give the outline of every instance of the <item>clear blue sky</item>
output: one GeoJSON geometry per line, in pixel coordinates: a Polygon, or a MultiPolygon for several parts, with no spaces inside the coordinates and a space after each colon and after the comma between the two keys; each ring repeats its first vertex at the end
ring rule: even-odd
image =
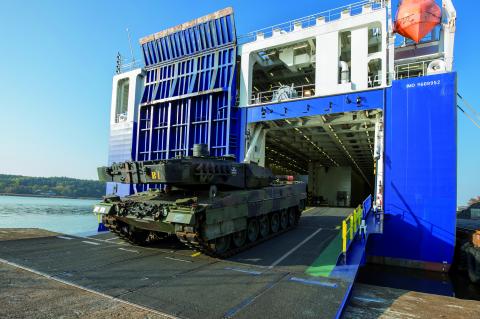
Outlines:
{"type": "MultiPolygon", "coordinates": [[[[346,0],[299,0],[283,3],[277,0],[249,1],[244,0],[164,1],[58,1],[45,0],[41,1],[15,1],[3,2],[0,15],[0,172],[36,176],[66,176],[95,179],[97,166],[107,162],[109,110],[111,95],[111,83],[117,51],[129,54],[126,27],[130,29],[137,57],[140,57],[138,39],[143,36],[189,20],[227,6],[234,6],[238,34],[243,34],[253,30],[354,2],[346,0]]],[[[458,12],[455,67],[458,72],[458,91],[480,111],[480,91],[475,77],[480,47],[478,40],[477,10],[472,10],[471,2],[456,0],[455,4],[458,12]]],[[[480,131],[459,112],[458,129],[458,182],[459,204],[463,204],[474,195],[480,195],[480,131]]]]}

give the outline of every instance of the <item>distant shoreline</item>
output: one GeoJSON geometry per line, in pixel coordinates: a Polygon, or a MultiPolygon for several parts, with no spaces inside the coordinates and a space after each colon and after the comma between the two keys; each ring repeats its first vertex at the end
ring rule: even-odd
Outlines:
{"type": "Polygon", "coordinates": [[[6,196],[25,197],[30,197],[45,198],[49,198],[68,199],[76,199],[95,200],[101,200],[101,198],[85,197],[73,197],[54,195],[48,195],[28,194],[23,194],[5,193],[0,193],[0,196],[6,196]]]}

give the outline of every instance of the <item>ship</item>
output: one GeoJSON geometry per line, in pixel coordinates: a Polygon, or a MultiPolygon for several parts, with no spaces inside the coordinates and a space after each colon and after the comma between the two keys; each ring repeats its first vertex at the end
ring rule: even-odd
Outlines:
{"type": "MultiPolygon", "coordinates": [[[[381,224],[381,235],[370,241],[366,253],[367,259],[376,262],[443,271],[447,271],[452,262],[455,242],[456,179],[456,74],[453,67],[456,12],[452,1],[442,1],[441,8],[432,1],[401,1],[394,20],[390,1],[362,1],[240,35],[236,35],[234,10],[230,7],[144,37],[139,40],[144,63],[141,67],[119,60],[113,82],[110,127],[109,165],[126,161],[152,161],[191,156],[195,144],[206,144],[210,156],[233,155],[238,162],[252,163],[271,169],[275,174],[292,175],[307,182],[309,206],[356,207],[369,198],[381,224]]],[[[123,196],[162,187],[162,184],[126,184],[109,182],[106,193],[123,196]]]]}
{"type": "Polygon", "coordinates": [[[398,266],[447,273],[453,262],[456,238],[457,162],[457,75],[454,68],[456,13],[452,0],[443,0],[440,7],[432,1],[402,1],[396,12],[388,0],[364,0],[239,35],[235,25],[246,16],[238,17],[231,6],[205,15],[192,15],[192,20],[170,27],[164,25],[138,40],[142,60],[118,55],[113,76],[108,161],[99,171],[100,178],[106,181],[106,198],[93,209],[107,228],[133,241],[133,246],[108,233],[92,237],[61,236],[2,242],[0,250],[9,262],[52,279],[89,289],[170,318],[341,318],[349,299],[360,267],[366,263],[398,266]],[[292,212],[283,231],[271,232],[267,240],[253,240],[247,246],[235,232],[260,217],[254,214],[268,196],[270,225],[280,211],[292,212]],[[245,249],[226,250],[226,242],[240,242],[245,249]],[[241,170],[252,170],[251,178],[237,179],[241,170]],[[297,194],[295,203],[283,203],[289,192],[297,194]],[[197,217],[211,220],[199,227],[197,217]],[[275,176],[288,176],[285,181],[274,181],[275,176]],[[202,156],[195,153],[201,144],[202,156]],[[237,196],[248,193],[262,196],[237,196]],[[244,185],[256,180],[254,187],[244,185]]]}

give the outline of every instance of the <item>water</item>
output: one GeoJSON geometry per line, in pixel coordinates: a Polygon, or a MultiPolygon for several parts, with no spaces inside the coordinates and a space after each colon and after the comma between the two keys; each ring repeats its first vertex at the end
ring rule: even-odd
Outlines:
{"type": "Polygon", "coordinates": [[[50,198],[10,196],[0,196],[0,228],[39,228],[72,235],[87,235],[96,233],[98,225],[97,217],[92,213],[92,209],[97,200],[50,198]]]}
{"type": "Polygon", "coordinates": [[[356,281],[360,283],[393,288],[439,295],[454,297],[461,299],[474,300],[480,301],[480,286],[470,282],[466,273],[458,270],[454,263],[449,273],[443,273],[420,270],[382,265],[368,264],[360,268],[356,281]]]}

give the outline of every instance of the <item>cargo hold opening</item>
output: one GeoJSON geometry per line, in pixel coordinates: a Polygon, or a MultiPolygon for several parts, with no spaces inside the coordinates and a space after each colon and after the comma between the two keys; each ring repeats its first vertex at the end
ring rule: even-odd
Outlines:
{"type": "Polygon", "coordinates": [[[276,175],[295,175],[296,179],[305,181],[308,186],[308,195],[309,205],[314,206],[343,207],[354,207],[358,205],[370,194],[374,194],[375,178],[375,162],[374,155],[376,122],[383,112],[379,110],[364,111],[344,113],[264,122],[267,129],[265,137],[265,166],[271,169],[276,175]]]}

